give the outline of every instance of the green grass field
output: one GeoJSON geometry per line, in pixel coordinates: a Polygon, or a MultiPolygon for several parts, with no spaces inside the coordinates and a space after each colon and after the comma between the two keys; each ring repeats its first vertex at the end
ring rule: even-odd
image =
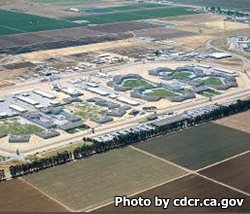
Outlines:
{"type": "Polygon", "coordinates": [[[122,86],[132,89],[137,87],[141,87],[148,88],[152,86],[152,85],[144,80],[140,79],[136,80],[125,80],[123,84],[122,85],[122,86]]]}
{"type": "Polygon", "coordinates": [[[22,33],[29,32],[33,32],[49,30],[58,29],[68,28],[80,26],[78,24],[70,22],[63,20],[54,19],[50,18],[33,15],[16,12],[7,11],[3,10],[0,10],[0,35],[6,35],[22,33]]]}
{"type": "Polygon", "coordinates": [[[203,83],[213,86],[218,86],[223,85],[223,83],[219,78],[211,77],[209,78],[208,78],[202,81],[203,83]]]}
{"type": "Polygon", "coordinates": [[[152,157],[127,147],[127,148],[111,151],[107,153],[99,155],[61,166],[52,168],[24,177],[28,181],[34,185],[68,206],[76,210],[84,209],[93,207],[112,201],[115,195],[128,195],[160,183],[166,181],[170,180],[186,173],[187,172],[163,162],[152,157]]]}
{"type": "Polygon", "coordinates": [[[172,76],[174,79],[185,80],[189,79],[192,74],[188,72],[182,71],[177,71],[173,73],[172,76]]]}
{"type": "Polygon", "coordinates": [[[207,123],[207,124],[196,127],[167,135],[161,136],[143,143],[136,144],[135,146],[146,151],[191,169],[198,169],[209,165],[245,151],[250,150],[250,134],[215,124],[211,123],[207,123]]]}
{"type": "Polygon", "coordinates": [[[208,97],[212,97],[218,95],[222,94],[221,93],[216,91],[208,90],[210,91],[204,91],[202,94],[203,96],[208,97]]]}
{"type": "Polygon", "coordinates": [[[103,115],[106,111],[103,109],[93,105],[87,104],[89,103],[83,103],[81,104],[73,105],[69,106],[69,109],[73,111],[74,113],[75,114],[82,118],[82,120],[86,120],[96,116],[103,115]]]}
{"type": "Polygon", "coordinates": [[[140,10],[119,12],[103,14],[94,15],[88,16],[73,17],[67,18],[72,21],[83,20],[89,21],[90,24],[101,24],[118,22],[127,21],[139,20],[148,19],[179,16],[186,15],[196,14],[198,13],[193,11],[187,10],[191,8],[181,7],[164,7],[159,9],[159,8],[144,10],[140,10]]]}
{"type": "Polygon", "coordinates": [[[156,7],[161,8],[164,6],[160,4],[148,3],[144,3],[140,4],[132,4],[121,6],[114,7],[100,8],[89,8],[85,10],[86,12],[91,13],[100,13],[113,12],[120,11],[137,10],[143,9],[158,8],[156,7]]]}
{"type": "Polygon", "coordinates": [[[158,89],[154,90],[151,92],[145,94],[145,95],[155,97],[173,97],[177,96],[177,94],[173,92],[169,91],[165,89],[158,89]]]}
{"type": "Polygon", "coordinates": [[[43,130],[43,129],[35,125],[31,124],[23,124],[19,123],[17,119],[10,119],[8,120],[4,120],[0,121],[0,131],[1,131],[7,134],[18,135],[30,135],[34,134],[43,130]]]}

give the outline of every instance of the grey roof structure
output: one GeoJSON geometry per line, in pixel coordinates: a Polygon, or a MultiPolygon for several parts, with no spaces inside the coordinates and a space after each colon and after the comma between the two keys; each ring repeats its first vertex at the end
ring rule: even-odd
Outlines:
{"type": "Polygon", "coordinates": [[[107,112],[106,115],[109,116],[117,117],[121,117],[126,114],[126,110],[125,110],[122,108],[115,108],[117,109],[113,109],[107,112]]]}
{"type": "Polygon", "coordinates": [[[47,139],[59,136],[61,134],[57,131],[53,130],[47,130],[40,132],[36,133],[36,135],[44,139],[47,139]]]}
{"type": "Polygon", "coordinates": [[[84,127],[85,127],[87,126],[80,121],[77,122],[70,122],[63,125],[59,126],[60,129],[64,131],[69,131],[73,129],[84,127]]]}
{"type": "Polygon", "coordinates": [[[113,118],[109,116],[99,116],[91,118],[91,120],[97,123],[102,124],[103,124],[113,121],[113,118]]]}
{"type": "Polygon", "coordinates": [[[151,123],[153,126],[160,127],[171,124],[177,122],[183,121],[187,119],[188,117],[185,115],[177,115],[175,116],[166,118],[155,121],[151,123]]]}
{"type": "Polygon", "coordinates": [[[9,138],[9,143],[28,143],[30,139],[30,136],[26,135],[19,135],[21,136],[15,135],[11,135],[9,138]]]}

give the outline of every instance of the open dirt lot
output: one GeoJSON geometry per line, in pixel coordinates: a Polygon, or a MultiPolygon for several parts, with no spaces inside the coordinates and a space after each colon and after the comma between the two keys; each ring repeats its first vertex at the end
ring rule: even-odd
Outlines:
{"type": "Polygon", "coordinates": [[[250,111],[248,111],[246,112],[240,113],[232,116],[223,118],[214,122],[214,123],[225,126],[231,128],[235,129],[249,133],[250,133],[250,128],[249,124],[250,118],[250,111]]]}
{"type": "Polygon", "coordinates": [[[192,169],[198,169],[207,166],[216,162],[245,151],[249,150],[250,148],[249,134],[232,129],[217,125],[212,123],[209,123],[204,125],[197,127],[181,131],[181,132],[170,134],[166,136],[161,136],[149,141],[142,143],[137,144],[136,147],[161,157],[169,160],[186,167],[192,169]]]}
{"type": "Polygon", "coordinates": [[[76,210],[85,209],[83,210],[90,209],[99,205],[112,201],[115,195],[129,195],[138,191],[142,191],[146,188],[156,185],[179,176],[185,174],[185,171],[158,160],[145,154],[141,153],[130,148],[123,149],[112,151],[105,154],[99,155],[62,166],[45,170],[33,175],[26,176],[25,179],[37,187],[40,188],[56,199],[64,203],[68,206],[76,210]]]}
{"type": "Polygon", "coordinates": [[[112,204],[93,211],[96,212],[157,212],[215,212],[219,212],[223,211],[227,212],[232,211],[249,211],[250,207],[250,198],[243,195],[223,186],[219,184],[214,183],[208,180],[196,175],[189,175],[155,188],[142,193],[138,194],[132,197],[137,197],[141,196],[144,198],[154,198],[156,195],[162,198],[182,198],[183,196],[187,196],[190,198],[202,198],[200,199],[209,198],[215,198],[219,199],[224,198],[245,198],[245,202],[243,207],[238,207],[226,209],[207,207],[194,207],[196,208],[188,207],[174,207],[171,203],[167,210],[158,207],[151,206],[147,208],[135,207],[116,207],[112,204]]]}
{"type": "Polygon", "coordinates": [[[66,211],[65,209],[58,204],[47,197],[32,187],[28,185],[24,182],[18,179],[14,179],[16,180],[7,181],[3,183],[0,183],[0,211],[3,212],[61,212],[66,211]]]}
{"type": "Polygon", "coordinates": [[[248,153],[230,160],[219,164],[201,171],[200,173],[206,176],[224,183],[242,190],[246,192],[250,193],[250,182],[249,184],[250,178],[250,152],[248,152],[248,153]]]}

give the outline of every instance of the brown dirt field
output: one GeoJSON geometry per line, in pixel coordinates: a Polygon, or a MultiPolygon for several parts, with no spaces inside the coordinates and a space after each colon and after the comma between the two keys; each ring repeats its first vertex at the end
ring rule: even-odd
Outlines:
{"type": "Polygon", "coordinates": [[[66,211],[65,209],[33,188],[26,184],[22,181],[18,179],[13,179],[15,180],[8,181],[1,183],[0,184],[0,212],[61,212],[66,211]]]}
{"type": "Polygon", "coordinates": [[[243,195],[223,186],[212,182],[199,176],[195,175],[189,175],[164,185],[157,187],[153,189],[134,196],[134,198],[141,196],[144,198],[152,198],[156,195],[163,198],[167,197],[172,199],[175,198],[180,198],[184,196],[188,196],[190,198],[215,198],[219,199],[224,198],[245,198],[244,204],[242,208],[237,207],[225,209],[222,209],[218,207],[174,207],[170,201],[169,209],[164,209],[157,207],[152,206],[148,207],[127,207],[125,208],[120,206],[115,208],[112,204],[93,211],[96,212],[217,212],[225,211],[223,212],[235,211],[233,212],[241,211],[241,212],[250,210],[250,198],[243,195]]]}
{"type": "Polygon", "coordinates": [[[184,37],[193,36],[197,34],[197,33],[181,30],[172,28],[160,27],[159,28],[151,29],[147,29],[134,31],[137,37],[151,37],[157,39],[171,39],[175,38],[184,37]]]}
{"type": "Polygon", "coordinates": [[[250,111],[246,111],[246,112],[241,113],[228,117],[223,118],[219,120],[216,120],[214,123],[225,126],[231,128],[235,129],[249,133],[250,133],[250,128],[249,124],[250,118],[250,111]]]}
{"type": "Polygon", "coordinates": [[[32,72],[24,69],[11,70],[3,69],[5,70],[0,70],[0,75],[1,79],[6,80],[14,80],[16,79],[18,75],[25,74],[29,74],[32,72]]]}
{"type": "Polygon", "coordinates": [[[6,87],[14,85],[13,83],[10,83],[6,81],[0,80],[0,88],[6,87]]]}
{"type": "Polygon", "coordinates": [[[250,193],[250,152],[248,153],[230,160],[206,169],[201,171],[200,173],[206,176],[224,183],[242,190],[246,192],[250,193]]]}

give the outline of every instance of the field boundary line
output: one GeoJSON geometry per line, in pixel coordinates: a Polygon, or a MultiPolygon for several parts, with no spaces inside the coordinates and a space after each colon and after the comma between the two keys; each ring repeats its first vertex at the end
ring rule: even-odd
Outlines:
{"type": "Polygon", "coordinates": [[[236,158],[244,155],[249,153],[250,151],[250,150],[248,150],[244,152],[238,154],[222,160],[212,164],[199,169],[196,171],[199,173],[203,170],[207,169],[211,167],[216,166],[220,164],[236,158]]]}
{"type": "MultiPolygon", "coordinates": [[[[5,25],[0,25],[0,26],[4,28],[13,30],[18,31],[22,33],[26,33],[28,32],[17,28],[13,28],[5,25]]],[[[10,33],[9,35],[11,35],[10,33]]]]}
{"type": "MultiPolygon", "coordinates": [[[[129,195],[126,196],[128,197],[132,197],[136,195],[150,190],[161,186],[172,182],[182,178],[193,174],[192,172],[188,172],[184,174],[172,179],[160,183],[144,189],[142,190],[140,190],[129,195]]],[[[111,201],[106,203],[93,208],[88,209],[88,207],[84,209],[80,210],[77,210],[77,212],[91,212],[98,209],[106,206],[112,204],[114,200],[111,201]]],[[[93,206],[89,206],[92,207],[96,205],[91,205],[93,206]]]]}
{"type": "Polygon", "coordinates": [[[249,197],[250,197],[250,193],[248,193],[244,191],[234,187],[226,184],[222,182],[216,180],[203,175],[199,173],[196,173],[196,175],[201,177],[210,181],[218,184],[228,188],[237,192],[245,195],[249,197]]]}
{"type": "Polygon", "coordinates": [[[48,198],[52,200],[63,207],[67,210],[71,212],[74,212],[74,210],[65,205],[65,204],[54,198],[44,191],[35,186],[31,183],[21,177],[19,178],[17,179],[19,179],[23,182],[25,183],[31,187],[35,189],[41,193],[48,198]]]}
{"type": "Polygon", "coordinates": [[[188,169],[188,168],[181,166],[166,159],[162,158],[158,156],[143,150],[133,146],[129,146],[129,148],[131,148],[146,155],[150,156],[158,160],[171,165],[179,168],[187,172],[192,173],[196,172],[196,171],[188,169]]]}

